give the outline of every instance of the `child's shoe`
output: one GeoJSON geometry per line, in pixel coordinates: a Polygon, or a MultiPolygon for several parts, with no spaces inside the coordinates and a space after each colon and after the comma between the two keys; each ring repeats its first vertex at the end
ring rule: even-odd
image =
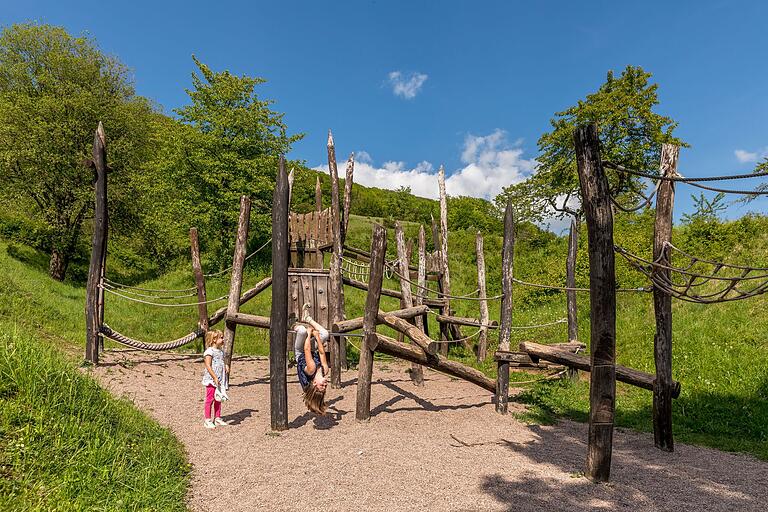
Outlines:
{"type": "Polygon", "coordinates": [[[208,429],[215,429],[216,425],[213,420],[207,419],[204,422],[204,427],[208,429]]]}
{"type": "Polygon", "coordinates": [[[220,417],[216,417],[214,421],[214,424],[217,426],[226,426],[230,424],[228,423],[220,417]]]}
{"type": "Polygon", "coordinates": [[[311,318],[309,311],[311,309],[311,305],[309,303],[305,303],[303,306],[303,310],[302,321],[304,322],[308,322],[312,319],[311,318]]]}

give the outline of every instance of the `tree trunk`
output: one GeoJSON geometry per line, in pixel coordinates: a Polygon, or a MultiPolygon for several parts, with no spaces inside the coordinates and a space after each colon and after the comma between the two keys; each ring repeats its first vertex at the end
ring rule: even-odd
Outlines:
{"type": "Polygon", "coordinates": [[[54,246],[51,252],[49,263],[49,275],[54,279],[60,281],[64,281],[69,262],[69,255],[54,246]]]}

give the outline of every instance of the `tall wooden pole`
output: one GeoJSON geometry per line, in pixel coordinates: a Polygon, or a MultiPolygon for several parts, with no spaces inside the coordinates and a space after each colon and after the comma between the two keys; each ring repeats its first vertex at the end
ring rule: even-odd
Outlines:
{"type": "Polygon", "coordinates": [[[92,248],[86,292],[86,343],[85,360],[97,365],[99,361],[99,354],[101,319],[102,315],[99,311],[99,294],[102,281],[108,234],[107,197],[106,143],[103,125],[100,121],[94,135],[93,152],[93,167],[95,174],[95,203],[92,248]]]}
{"type": "Polygon", "coordinates": [[[290,208],[292,201],[292,193],[294,182],[294,170],[292,167],[290,171],[288,174],[288,203],[289,211],[290,213],[290,208]]]}
{"type": "MultiPolygon", "coordinates": [[[[418,258],[417,279],[418,287],[414,301],[414,305],[421,306],[426,295],[427,280],[426,279],[426,242],[424,226],[420,224],[418,235],[418,258]]],[[[428,319],[426,314],[420,318],[422,319],[419,326],[424,333],[428,335],[428,319]]]]}
{"type": "MultiPolygon", "coordinates": [[[[672,296],[654,286],[653,292],[656,330],[654,341],[654,352],[656,375],[653,397],[654,446],[662,450],[672,452],[674,448],[672,425],[672,296]]],[[[656,214],[654,234],[654,261],[668,261],[668,250],[666,244],[671,242],[675,186],[673,181],[663,180],[659,185],[657,195],[656,214]]],[[[661,153],[660,174],[666,177],[673,177],[677,175],[677,165],[680,147],[670,144],[663,144],[661,153]]],[[[654,267],[653,272],[666,280],[670,280],[670,270],[654,267]]]]}
{"type": "Polygon", "coordinates": [[[591,330],[590,339],[591,355],[589,437],[588,442],[587,475],[595,481],[608,481],[610,474],[615,406],[616,285],[615,276],[615,259],[613,237],[613,223],[609,187],[601,161],[599,135],[595,124],[578,127],[574,136],[582,203],[587,224],[590,273],[590,308],[591,330]]]}
{"type": "Polygon", "coordinates": [[[270,384],[271,428],[276,431],[287,430],[288,424],[286,349],[286,339],[288,328],[288,273],[289,257],[288,234],[289,198],[288,179],[285,169],[285,159],[281,155],[274,194],[272,216],[272,297],[270,323],[270,384]]]}
{"type": "MultiPolygon", "coordinates": [[[[403,277],[399,278],[401,292],[403,297],[401,303],[403,309],[413,307],[413,298],[410,283],[406,280],[410,274],[409,263],[403,229],[401,223],[396,221],[395,226],[399,274],[403,277]]],[[[418,386],[423,386],[423,367],[413,362],[410,375],[414,384],[418,386]]],[[[423,326],[419,325],[421,317],[416,318],[419,329],[423,331],[423,326]]]]}
{"type": "MultiPolygon", "coordinates": [[[[333,251],[331,256],[329,278],[330,292],[331,322],[336,323],[343,320],[344,309],[343,300],[343,284],[341,272],[341,265],[342,249],[338,174],[333,136],[329,129],[327,146],[332,195],[331,202],[331,219],[333,238],[333,251]]],[[[341,387],[341,337],[333,334],[330,341],[331,367],[331,387],[336,388],[341,387]]]]}
{"type": "Polygon", "coordinates": [[[208,331],[209,325],[205,282],[205,278],[202,269],[200,255],[198,232],[197,227],[192,227],[189,232],[191,252],[191,256],[193,271],[197,291],[198,305],[198,327],[204,331],[208,331]]]}
{"type": "MultiPolygon", "coordinates": [[[[439,265],[439,271],[437,283],[438,292],[438,298],[442,300],[442,294],[444,291],[444,281],[441,236],[440,238],[439,228],[434,218],[431,215],[431,221],[433,244],[438,257],[439,265]]],[[[440,354],[446,356],[448,353],[448,329],[446,323],[438,322],[441,341],[443,341],[440,346],[440,354]]],[[[441,308],[440,313],[444,315],[450,315],[446,308],[441,308]]]]}
{"type": "MultiPolygon", "coordinates": [[[[513,308],[513,291],[514,234],[514,218],[511,200],[506,206],[504,218],[504,227],[502,251],[502,298],[500,315],[499,340],[499,351],[510,351],[510,343],[513,308]]],[[[509,380],[509,362],[499,358],[497,362],[496,411],[501,414],[507,414],[508,410],[509,380]]]]}
{"type": "MultiPolygon", "coordinates": [[[[579,223],[576,217],[571,219],[568,243],[568,252],[566,262],[566,287],[570,289],[566,291],[567,315],[567,323],[568,341],[573,342],[578,341],[577,297],[575,288],[576,286],[576,267],[578,247],[579,223]]],[[[578,381],[578,369],[574,368],[567,368],[567,378],[573,381],[578,381]]]]}
{"type": "Polygon", "coordinates": [[[322,192],[320,176],[319,175],[316,177],[315,194],[315,201],[316,205],[315,209],[319,212],[323,210],[322,201],[322,192]]]}
{"type": "MultiPolygon", "coordinates": [[[[249,227],[251,205],[251,201],[247,196],[243,195],[240,201],[240,210],[236,242],[233,258],[233,263],[231,273],[231,278],[226,317],[230,318],[238,312],[240,305],[240,297],[242,286],[243,272],[249,227]]],[[[236,324],[233,322],[226,321],[224,333],[225,353],[225,362],[231,369],[231,362],[233,353],[236,330],[236,324]]]]}
{"type": "MultiPolygon", "coordinates": [[[[445,181],[445,170],[441,164],[438,174],[440,215],[441,247],[441,253],[443,269],[443,292],[447,295],[451,295],[450,275],[448,259],[448,234],[447,201],[447,197],[445,181]]],[[[457,326],[450,325],[448,328],[454,339],[461,339],[462,335],[457,326]]],[[[449,298],[445,296],[446,306],[446,314],[452,315],[449,298]]]]}
{"type": "Polygon", "coordinates": [[[371,253],[369,287],[366,299],[363,324],[364,337],[362,341],[358,372],[356,411],[356,419],[360,421],[368,421],[370,417],[371,384],[374,352],[378,344],[378,339],[376,335],[376,327],[384,273],[384,262],[386,251],[386,229],[382,226],[374,223],[371,245],[371,253]]]}
{"type": "Polygon", "coordinates": [[[484,256],[483,239],[482,234],[478,231],[476,235],[476,253],[478,280],[479,296],[480,324],[481,322],[480,332],[477,345],[477,361],[481,362],[485,360],[487,356],[488,324],[490,320],[489,315],[488,303],[486,299],[487,295],[486,284],[486,272],[484,256]]]}
{"type": "MultiPolygon", "coordinates": [[[[341,227],[341,241],[342,251],[346,240],[346,236],[348,229],[351,205],[351,197],[354,173],[354,153],[351,153],[346,166],[343,209],[343,221],[341,227]]],[[[340,337],[339,341],[340,361],[341,367],[346,371],[349,367],[347,357],[347,341],[346,337],[340,337]]],[[[342,318],[346,318],[344,305],[345,301],[343,286],[341,288],[341,301],[342,305],[341,310],[342,318]]]]}

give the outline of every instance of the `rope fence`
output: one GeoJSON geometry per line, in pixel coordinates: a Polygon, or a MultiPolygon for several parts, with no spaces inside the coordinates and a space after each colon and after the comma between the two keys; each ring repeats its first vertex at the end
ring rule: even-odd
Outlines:
{"type": "Polygon", "coordinates": [[[152,302],[127,295],[125,295],[113,289],[104,286],[100,286],[104,291],[127,300],[157,307],[189,307],[193,306],[196,307],[201,304],[207,304],[224,300],[228,298],[228,294],[217,298],[199,302],[180,303],[174,304],[152,302]]]}

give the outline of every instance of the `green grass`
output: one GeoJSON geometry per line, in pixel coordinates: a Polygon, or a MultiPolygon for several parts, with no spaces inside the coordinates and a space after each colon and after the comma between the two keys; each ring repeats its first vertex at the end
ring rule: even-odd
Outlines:
{"type": "Polygon", "coordinates": [[[186,510],[185,495],[188,478],[188,469],[183,448],[169,431],[161,427],[126,401],[113,398],[89,376],[79,371],[48,343],[36,339],[17,324],[2,320],[0,324],[0,475],[0,509],[26,511],[86,510],[90,511],[129,510],[186,510]]]}

